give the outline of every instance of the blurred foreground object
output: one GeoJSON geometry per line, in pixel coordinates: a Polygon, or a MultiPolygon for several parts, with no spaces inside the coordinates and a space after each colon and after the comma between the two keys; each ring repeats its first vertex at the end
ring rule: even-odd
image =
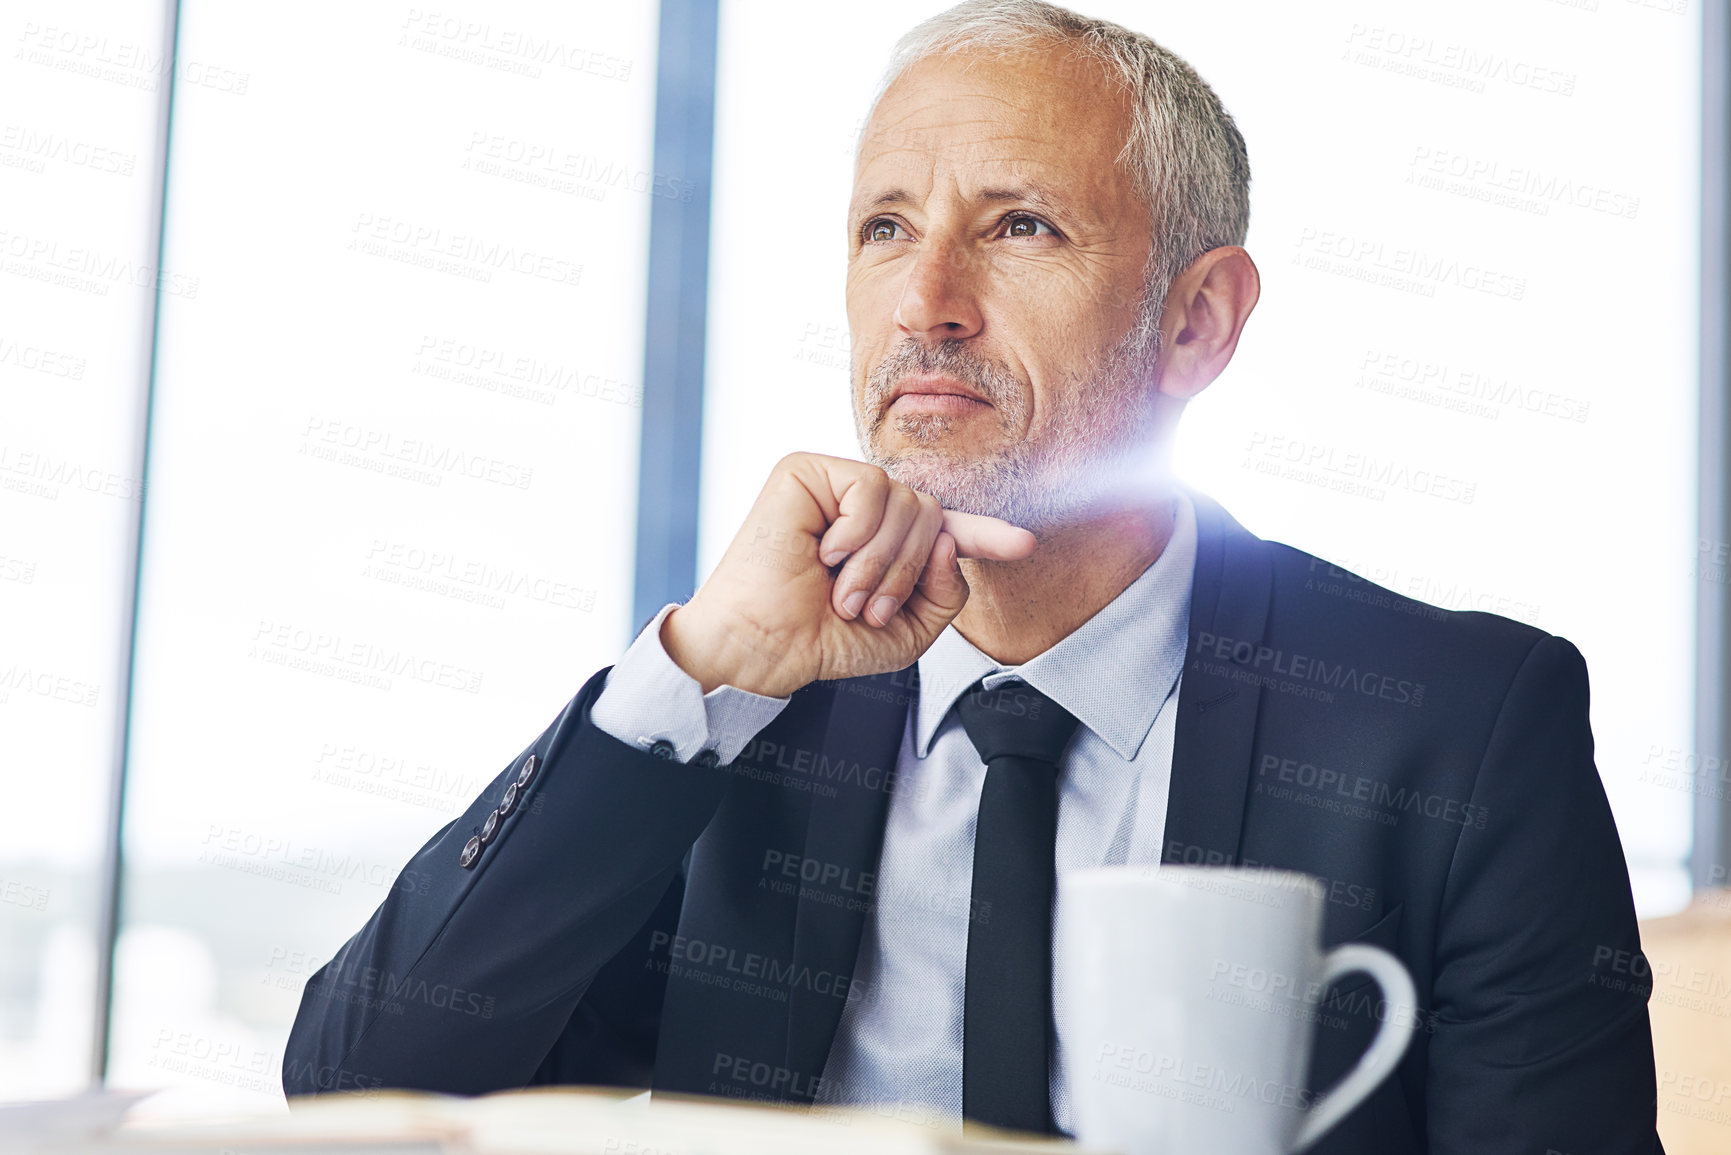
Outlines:
{"type": "Polygon", "coordinates": [[[304,1152],[394,1155],[598,1155],[627,1152],[660,1155],[768,1155],[822,1152],[826,1155],[987,1155],[1046,1151],[1085,1152],[1068,1141],[969,1136],[893,1119],[893,1109],[814,1110],[661,1097],[650,1103],[647,1094],[606,1089],[553,1088],[499,1093],[473,1098],[402,1092],[356,1091],[291,1101],[289,1114],[220,1121],[123,1126],[106,1138],[39,1148],[60,1155],[300,1155],[304,1152]]]}
{"type": "Polygon", "coordinates": [[[148,1096],[149,1092],[105,1091],[91,1092],[59,1100],[0,1104],[0,1149],[11,1155],[19,1155],[24,1152],[80,1150],[87,1144],[113,1131],[131,1106],[148,1096]]]}

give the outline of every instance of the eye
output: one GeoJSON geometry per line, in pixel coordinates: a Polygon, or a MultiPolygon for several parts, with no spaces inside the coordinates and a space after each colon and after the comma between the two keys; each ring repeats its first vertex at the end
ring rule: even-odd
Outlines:
{"type": "Polygon", "coordinates": [[[900,229],[899,224],[892,219],[879,217],[868,221],[862,230],[862,240],[868,243],[876,243],[892,241],[897,239],[897,233],[900,229]]]}
{"type": "Polygon", "coordinates": [[[1056,231],[1043,220],[1029,215],[1018,214],[1006,218],[1006,235],[1012,237],[1031,237],[1043,235],[1056,235],[1056,231]]]}

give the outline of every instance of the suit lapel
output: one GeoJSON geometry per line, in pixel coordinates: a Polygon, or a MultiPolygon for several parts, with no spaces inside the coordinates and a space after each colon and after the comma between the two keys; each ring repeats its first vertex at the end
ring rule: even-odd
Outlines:
{"type": "MultiPolygon", "coordinates": [[[[814,793],[804,849],[805,860],[843,880],[877,872],[889,800],[905,722],[915,685],[915,666],[900,672],[838,682],[822,750],[835,774],[820,780],[834,792],[814,793]]],[[[871,894],[830,885],[802,883],[794,939],[794,979],[790,997],[787,1044],[787,1068],[810,1076],[802,1085],[813,1088],[823,1071],[850,988],[871,894]]]]}
{"type": "Polygon", "coordinates": [[[1254,739],[1263,690],[1255,676],[1254,652],[1265,638],[1272,584],[1272,566],[1265,543],[1249,533],[1212,500],[1191,491],[1197,518],[1198,538],[1189,627],[1189,646],[1180,688],[1162,862],[1224,864],[1237,860],[1245,805],[1251,776],[1254,739]]]}

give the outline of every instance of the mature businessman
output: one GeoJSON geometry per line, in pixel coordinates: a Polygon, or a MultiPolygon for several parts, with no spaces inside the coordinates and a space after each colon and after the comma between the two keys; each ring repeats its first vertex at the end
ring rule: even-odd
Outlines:
{"type": "MultiPolygon", "coordinates": [[[[861,139],[847,224],[853,406],[865,463],[798,453],[779,462],[721,563],[687,604],[662,610],[615,667],[598,673],[464,814],[423,847],[372,920],[309,982],[284,1061],[289,1093],[381,1084],[471,1093],[535,1083],[596,1082],[795,1102],[880,1102],[938,1123],[963,1117],[1034,1130],[1069,1129],[1067,1008],[1054,1002],[1049,943],[1056,874],[1082,866],[1143,861],[1260,864],[1318,875],[1328,888],[1325,940],[1375,942],[1403,958],[1420,992],[1422,1028],[1399,1069],[1319,1150],[1382,1152],[1656,1151],[1654,1067],[1644,992],[1605,982],[1602,960],[1640,950],[1626,866],[1592,756],[1585,663],[1570,643],[1513,621],[1413,604],[1292,548],[1251,536],[1216,504],[1171,482],[1161,465],[1183,405],[1220,375],[1259,296],[1259,274],[1246,251],[1249,163],[1234,121],[1190,67],[1143,36],[1033,0],[976,0],[934,18],[905,36],[861,139]]],[[[1357,1057],[1375,1028],[1376,1007],[1337,988],[1319,1021],[1312,1084],[1326,1087],[1357,1057]]]]}

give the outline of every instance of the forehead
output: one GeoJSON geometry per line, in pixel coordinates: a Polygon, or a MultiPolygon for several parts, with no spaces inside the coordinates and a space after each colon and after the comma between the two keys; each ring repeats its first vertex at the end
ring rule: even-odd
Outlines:
{"type": "Polygon", "coordinates": [[[1126,141],[1130,123],[1130,97],[1108,77],[1101,65],[1060,44],[991,57],[967,51],[948,57],[930,57],[911,66],[884,93],[863,134],[854,181],[854,208],[863,209],[889,186],[901,187],[923,197],[940,181],[955,182],[965,195],[981,188],[1030,183],[1058,192],[1066,200],[1108,214],[1134,200],[1127,175],[1115,161],[1126,141]]]}

